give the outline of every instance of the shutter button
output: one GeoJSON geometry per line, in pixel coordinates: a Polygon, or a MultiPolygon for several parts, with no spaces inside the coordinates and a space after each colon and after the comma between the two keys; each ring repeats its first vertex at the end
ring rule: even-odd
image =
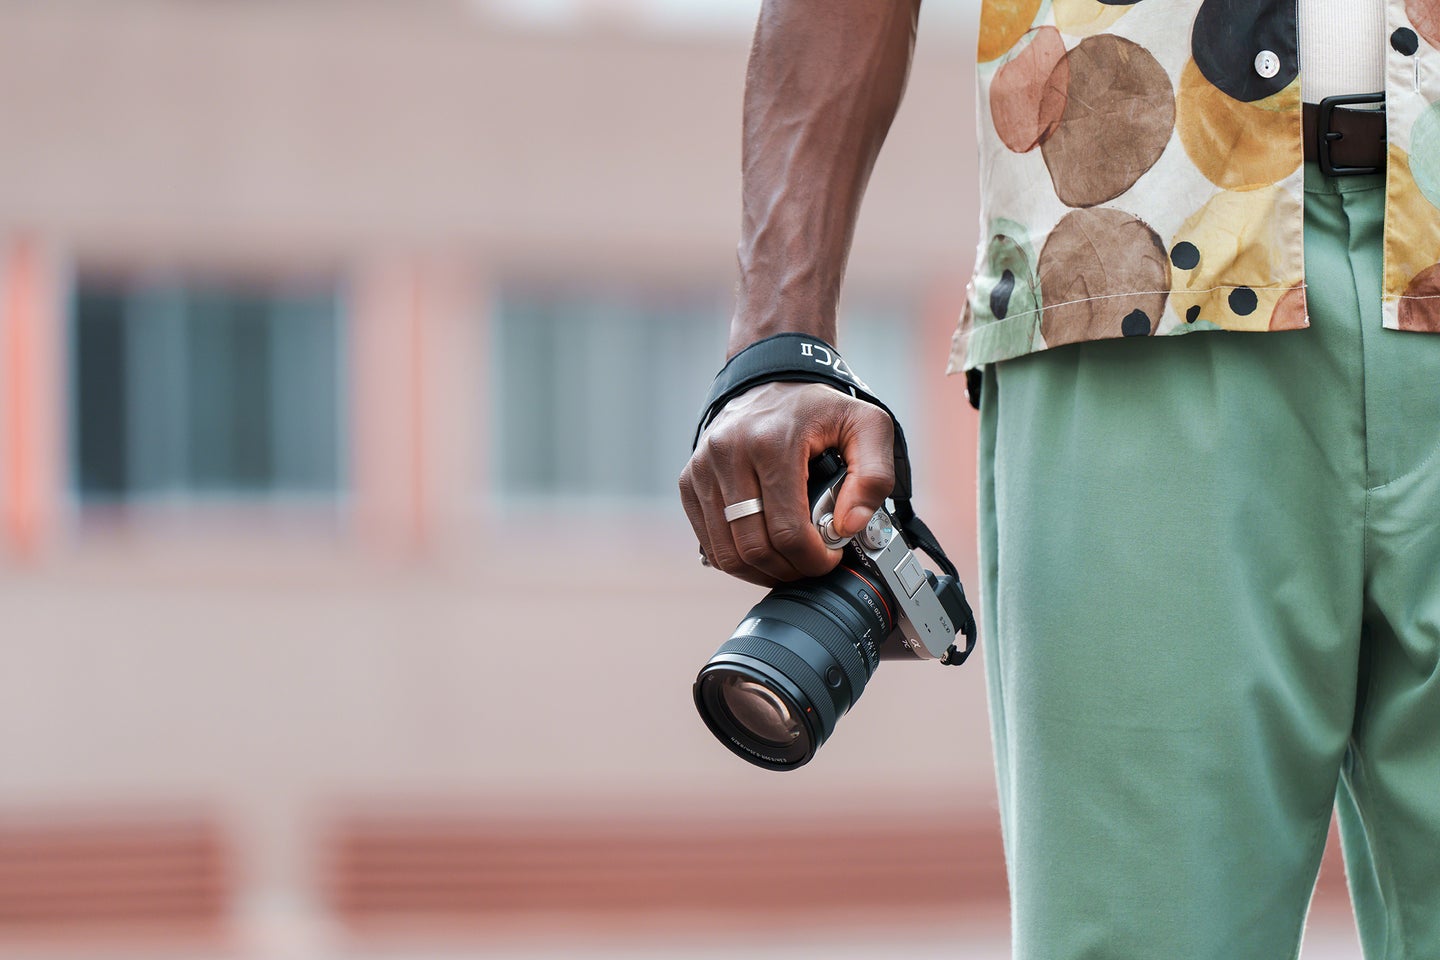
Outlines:
{"type": "Polygon", "coordinates": [[[1267,79],[1273,78],[1279,73],[1280,61],[1277,54],[1269,50],[1262,50],[1257,55],[1254,62],[1255,70],[1260,77],[1267,79]]]}

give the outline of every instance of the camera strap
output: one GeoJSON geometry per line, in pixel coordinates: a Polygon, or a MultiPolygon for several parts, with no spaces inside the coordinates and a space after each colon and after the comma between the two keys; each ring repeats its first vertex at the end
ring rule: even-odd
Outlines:
{"type": "MultiPolygon", "coordinates": [[[[731,358],[716,376],[707,395],[692,442],[693,450],[705,429],[731,399],[759,385],[774,382],[800,382],[824,384],[881,408],[893,423],[895,483],[890,498],[894,506],[892,514],[910,542],[932,557],[945,573],[958,580],[958,572],[926,524],[914,513],[912,475],[904,432],[893,411],[870,390],[831,344],[815,336],[789,331],[755,341],[731,358]]],[[[947,664],[960,664],[973,650],[976,640],[976,626],[972,615],[962,627],[967,646],[944,659],[947,664]]]]}

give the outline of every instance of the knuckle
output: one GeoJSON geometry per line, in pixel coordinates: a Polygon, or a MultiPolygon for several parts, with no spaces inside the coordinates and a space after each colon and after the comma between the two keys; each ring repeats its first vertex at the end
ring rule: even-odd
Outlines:
{"type": "Polygon", "coordinates": [[[755,431],[753,437],[755,447],[768,453],[779,451],[787,448],[793,445],[790,438],[790,431],[785,425],[773,423],[767,423],[758,426],[755,431]]]}
{"type": "Polygon", "coordinates": [[[810,444],[818,440],[827,439],[837,434],[836,423],[836,418],[828,416],[809,416],[797,424],[798,439],[805,444],[810,444]]]}
{"type": "Polygon", "coordinates": [[[693,511],[687,508],[686,515],[692,531],[701,550],[713,560],[713,552],[708,534],[708,529],[704,521],[704,517],[697,511],[693,511]]]}
{"type": "Polygon", "coordinates": [[[884,411],[877,406],[867,402],[861,401],[862,413],[863,418],[878,429],[883,428],[887,433],[891,428],[891,419],[884,411]]]}
{"type": "Polygon", "coordinates": [[[810,528],[808,524],[802,524],[793,520],[780,520],[775,522],[774,527],[771,531],[772,542],[777,549],[783,553],[790,554],[803,552],[810,545],[809,532],[810,528]]]}
{"type": "Polygon", "coordinates": [[[716,485],[713,470],[708,464],[699,464],[693,463],[686,474],[682,476],[682,493],[686,492],[686,484],[688,483],[689,494],[698,501],[704,501],[714,489],[716,485]]]}
{"type": "Polygon", "coordinates": [[[857,464],[848,465],[848,477],[865,484],[893,483],[895,471],[893,462],[888,458],[870,460],[857,464]]]}
{"type": "Polygon", "coordinates": [[[884,411],[874,404],[854,398],[842,398],[847,401],[846,412],[850,423],[859,430],[866,433],[882,434],[888,437],[893,433],[893,424],[890,417],[884,411]]]}
{"type": "Polygon", "coordinates": [[[876,495],[888,495],[894,487],[894,476],[893,467],[886,469],[877,466],[852,470],[847,477],[847,482],[853,482],[857,488],[865,493],[876,495]]]}
{"type": "Polygon", "coordinates": [[[709,436],[705,445],[708,460],[713,464],[713,469],[724,469],[736,461],[739,450],[739,445],[733,432],[728,431],[718,431],[709,436]]]}
{"type": "Polygon", "coordinates": [[[738,539],[736,545],[741,559],[750,566],[759,566],[771,559],[772,552],[769,546],[761,539],[757,537],[743,537],[738,539]]]}
{"type": "Polygon", "coordinates": [[[724,572],[731,575],[738,575],[748,567],[735,552],[725,549],[717,549],[716,554],[711,556],[712,563],[724,572]]]}

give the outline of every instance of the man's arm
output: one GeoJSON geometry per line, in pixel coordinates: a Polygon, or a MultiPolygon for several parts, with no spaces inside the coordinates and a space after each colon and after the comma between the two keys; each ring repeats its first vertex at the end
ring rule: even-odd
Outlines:
{"type": "MultiPolygon", "coordinates": [[[[770,334],[800,330],[836,343],[836,306],[865,184],[902,97],[913,47],[919,0],[765,0],[750,57],[744,105],[742,215],[737,306],[729,338],[729,355],[770,334]]],[[[681,500],[710,562],[731,574],[762,584],[822,574],[835,566],[841,553],[826,548],[810,521],[805,485],[807,461],[828,447],[840,448],[849,466],[836,511],[837,533],[857,533],[893,487],[892,430],[889,418],[877,408],[821,385],[767,384],[732,400],[709,427],[680,478],[681,500]],[[755,497],[763,498],[764,513],[726,523],[722,507],[755,497]]]]}

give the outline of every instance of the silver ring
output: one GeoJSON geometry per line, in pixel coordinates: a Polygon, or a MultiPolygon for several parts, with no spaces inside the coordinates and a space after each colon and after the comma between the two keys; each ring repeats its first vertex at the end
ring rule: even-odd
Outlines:
{"type": "Polygon", "coordinates": [[[699,551],[699,561],[702,566],[708,568],[713,567],[702,547],[699,551]]]}
{"type": "Polygon", "coordinates": [[[727,522],[733,522],[739,519],[763,512],[762,500],[758,498],[753,498],[733,504],[724,507],[723,513],[727,522]]]}

